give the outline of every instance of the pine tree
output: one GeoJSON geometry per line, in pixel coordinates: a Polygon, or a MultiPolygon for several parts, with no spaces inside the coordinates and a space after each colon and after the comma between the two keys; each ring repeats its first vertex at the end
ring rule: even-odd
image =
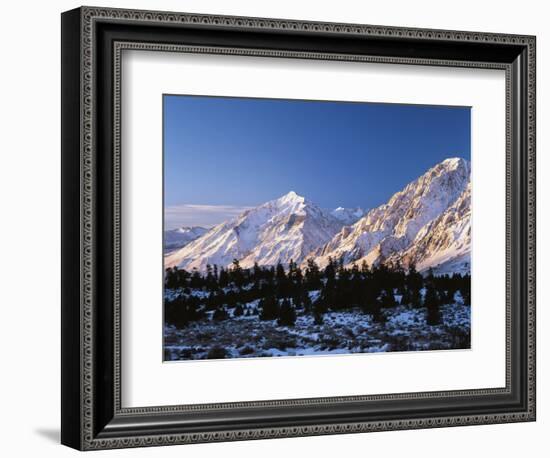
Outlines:
{"type": "Polygon", "coordinates": [[[255,262],[253,268],[253,279],[255,283],[259,283],[259,282],[261,279],[262,275],[262,271],[257,262],[255,262]]]}
{"type": "Polygon", "coordinates": [[[470,285],[468,281],[468,284],[460,288],[460,292],[463,300],[464,305],[470,305],[471,303],[471,296],[470,285]]]}
{"type": "Polygon", "coordinates": [[[336,268],[334,260],[330,257],[329,256],[329,261],[324,271],[324,276],[327,280],[327,282],[328,282],[335,279],[336,272],[336,268]]]}
{"type": "Polygon", "coordinates": [[[177,283],[177,267],[174,267],[174,269],[170,268],[166,269],[165,272],[165,287],[168,289],[173,289],[177,288],[178,284],[177,283]]]}
{"type": "Polygon", "coordinates": [[[434,281],[434,274],[433,269],[431,266],[428,270],[428,273],[426,279],[428,282],[433,283],[434,281]]]}
{"type": "Polygon", "coordinates": [[[406,286],[409,292],[410,298],[410,304],[414,307],[421,307],[422,304],[420,291],[422,288],[424,281],[421,274],[416,271],[415,263],[411,263],[409,267],[409,271],[406,277],[406,286]]]}
{"type": "Polygon", "coordinates": [[[207,263],[206,270],[207,268],[206,283],[207,287],[211,290],[215,288],[216,284],[216,281],[213,273],[213,269],[211,265],[207,263]]]}
{"type": "Polygon", "coordinates": [[[231,280],[232,280],[238,288],[242,287],[244,283],[244,278],[243,271],[241,267],[238,259],[234,259],[232,265],[232,267],[230,273],[231,280]]]}
{"type": "Polygon", "coordinates": [[[311,258],[307,259],[307,264],[305,274],[305,278],[306,288],[309,290],[315,290],[320,288],[321,286],[320,272],[319,268],[313,259],[311,258]]]}
{"type": "Polygon", "coordinates": [[[338,261],[336,267],[336,271],[338,275],[339,278],[346,274],[348,272],[344,267],[344,258],[345,257],[341,256],[338,261]]]}
{"type": "Polygon", "coordinates": [[[379,297],[373,302],[369,308],[369,312],[374,322],[382,324],[386,322],[387,320],[386,315],[383,313],[382,308],[382,302],[381,297],[379,297]]]}
{"type": "Polygon", "coordinates": [[[176,275],[176,287],[186,287],[188,282],[188,280],[191,276],[189,272],[184,269],[178,269],[176,266],[174,271],[176,275]]]}
{"type": "Polygon", "coordinates": [[[279,261],[276,266],[276,279],[279,284],[285,282],[287,277],[283,266],[279,261]]]}
{"type": "Polygon", "coordinates": [[[375,307],[379,297],[381,293],[379,286],[372,280],[367,280],[364,284],[361,293],[360,306],[364,313],[371,314],[375,307]]]}
{"type": "Polygon", "coordinates": [[[409,306],[411,303],[411,297],[408,289],[406,288],[404,288],[401,299],[400,304],[403,305],[409,306]]]}
{"type": "Polygon", "coordinates": [[[440,299],[441,304],[452,304],[454,301],[454,297],[455,291],[452,287],[450,278],[446,275],[439,277],[434,277],[434,285],[438,295],[440,299]]]}
{"type": "Polygon", "coordinates": [[[282,303],[279,313],[278,324],[281,326],[294,326],[296,319],[296,313],[294,308],[291,304],[289,299],[285,299],[282,303]]]}
{"type": "Polygon", "coordinates": [[[314,318],[315,324],[322,324],[323,320],[323,315],[327,312],[327,308],[326,304],[320,296],[319,298],[315,300],[312,304],[312,313],[314,318]]]}
{"type": "Polygon", "coordinates": [[[221,267],[219,275],[219,281],[218,281],[220,288],[224,288],[228,285],[229,281],[229,276],[226,269],[223,267],[221,267]]]}
{"type": "Polygon", "coordinates": [[[300,293],[302,289],[302,274],[301,270],[293,260],[291,259],[289,263],[288,279],[290,284],[289,286],[291,293],[295,299],[295,305],[297,305],[296,300],[300,301],[300,293]]]}
{"type": "Polygon", "coordinates": [[[323,286],[321,290],[319,302],[323,303],[326,308],[337,308],[338,304],[337,299],[338,299],[336,287],[336,281],[333,277],[332,279],[327,279],[327,283],[323,286]]]}
{"type": "Polygon", "coordinates": [[[202,282],[202,277],[198,270],[194,269],[192,274],[191,276],[190,287],[196,289],[202,287],[203,281],[202,282]]]}
{"type": "Polygon", "coordinates": [[[428,284],[425,295],[424,304],[427,310],[426,321],[428,325],[437,325],[441,324],[440,302],[436,291],[432,284],[428,284]]]}
{"type": "Polygon", "coordinates": [[[211,310],[213,310],[217,308],[218,304],[221,304],[221,301],[219,299],[219,295],[215,292],[210,292],[207,298],[205,305],[206,309],[211,310]]]}
{"type": "Polygon", "coordinates": [[[218,273],[218,268],[217,264],[214,264],[213,271],[214,279],[217,285],[217,283],[219,278],[218,273]]]}
{"type": "Polygon", "coordinates": [[[277,319],[279,316],[279,304],[277,299],[273,296],[269,296],[260,300],[259,305],[261,309],[260,316],[260,320],[265,321],[277,319]]]}
{"type": "Polygon", "coordinates": [[[294,259],[290,259],[289,263],[288,276],[290,279],[294,280],[295,275],[297,268],[297,264],[292,260],[294,259]]]}
{"type": "Polygon", "coordinates": [[[393,307],[396,305],[395,297],[394,296],[393,289],[388,287],[382,292],[381,299],[381,306],[386,308],[393,307]]]}

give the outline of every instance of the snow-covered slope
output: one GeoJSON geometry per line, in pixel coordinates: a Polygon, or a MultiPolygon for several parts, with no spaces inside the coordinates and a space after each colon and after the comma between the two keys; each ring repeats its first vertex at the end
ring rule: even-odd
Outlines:
{"type": "Polygon", "coordinates": [[[256,261],[259,265],[274,265],[280,262],[286,266],[291,259],[300,264],[308,253],[330,240],[342,228],[342,223],[332,216],[304,198],[292,191],[284,196],[244,212],[236,218],[218,225],[198,239],[165,257],[165,267],[177,266],[189,270],[194,268],[204,270],[207,264],[216,264],[220,266],[228,266],[237,258],[243,267],[252,267],[256,261]]]}
{"type": "Polygon", "coordinates": [[[322,268],[331,259],[343,259],[345,264],[360,263],[365,261],[370,265],[391,260],[405,263],[409,260],[419,263],[422,269],[451,261],[453,257],[469,253],[469,229],[470,163],[462,158],[450,158],[434,166],[423,175],[392,196],[387,203],[370,211],[353,225],[344,227],[333,239],[310,254],[322,268]],[[457,209],[451,209],[456,202],[457,209]]]}
{"type": "Polygon", "coordinates": [[[471,186],[469,182],[467,187],[458,199],[442,214],[427,224],[419,231],[412,244],[406,251],[396,253],[390,260],[400,259],[407,264],[414,263],[419,271],[425,271],[431,267],[436,274],[453,273],[469,273],[470,269],[471,234],[471,186]]]}
{"type": "Polygon", "coordinates": [[[366,211],[359,207],[355,208],[350,208],[338,207],[331,212],[332,217],[333,216],[344,224],[349,225],[353,224],[358,221],[361,217],[365,215],[366,211]]]}
{"type": "Polygon", "coordinates": [[[164,232],[164,252],[166,253],[181,248],[189,243],[205,234],[209,230],[203,227],[197,226],[188,227],[184,226],[173,230],[168,230],[164,232]]]}

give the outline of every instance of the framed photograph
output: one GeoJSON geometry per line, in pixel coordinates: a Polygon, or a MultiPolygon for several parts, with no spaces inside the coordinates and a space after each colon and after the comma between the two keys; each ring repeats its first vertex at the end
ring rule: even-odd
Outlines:
{"type": "Polygon", "coordinates": [[[164,143],[164,361],[292,356],[339,355],[361,353],[471,349],[471,107],[206,96],[164,95],[163,127],[164,143]],[[450,151],[458,151],[461,156],[447,157],[450,151]],[[398,127],[399,135],[390,135],[398,127]]]}
{"type": "Polygon", "coordinates": [[[83,7],[62,14],[62,444],[84,450],[528,421],[535,419],[535,37],[527,36],[83,7]]]}

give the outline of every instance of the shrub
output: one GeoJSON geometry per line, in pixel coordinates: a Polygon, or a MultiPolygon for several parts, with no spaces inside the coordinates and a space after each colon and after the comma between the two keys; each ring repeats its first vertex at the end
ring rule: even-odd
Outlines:
{"type": "Polygon", "coordinates": [[[243,355],[248,355],[254,353],[255,350],[250,346],[246,345],[248,346],[242,347],[244,348],[239,349],[239,354],[245,356],[243,355]]]}
{"type": "Polygon", "coordinates": [[[209,351],[206,357],[208,359],[224,359],[228,357],[228,353],[225,348],[219,347],[214,347],[209,350],[209,351]]]}
{"type": "Polygon", "coordinates": [[[229,315],[225,308],[220,308],[216,310],[213,315],[212,318],[214,321],[221,321],[225,320],[229,318],[229,315]]]}
{"type": "Polygon", "coordinates": [[[241,304],[238,304],[235,308],[233,312],[233,316],[236,317],[238,317],[243,316],[244,312],[243,308],[241,304]]]}

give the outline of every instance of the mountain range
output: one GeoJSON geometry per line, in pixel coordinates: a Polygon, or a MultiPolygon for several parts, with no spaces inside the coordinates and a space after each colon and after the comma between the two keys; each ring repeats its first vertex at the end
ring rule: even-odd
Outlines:
{"type": "Polygon", "coordinates": [[[189,243],[205,234],[208,230],[207,228],[196,226],[185,226],[178,228],[164,231],[164,252],[165,254],[181,248],[189,243]]]}
{"type": "Polygon", "coordinates": [[[312,202],[292,191],[281,197],[244,212],[237,217],[217,225],[179,249],[165,255],[165,267],[205,270],[207,264],[228,266],[237,258],[242,267],[251,267],[256,263],[263,265],[288,264],[291,260],[303,266],[312,257],[320,267],[324,267],[330,259],[341,260],[348,266],[365,262],[369,265],[400,263],[404,268],[414,263],[420,272],[431,268],[437,273],[470,272],[471,231],[470,211],[471,189],[470,181],[471,169],[470,162],[460,158],[449,158],[434,166],[389,199],[387,203],[367,211],[340,207],[332,212],[324,210],[312,202]]]}

